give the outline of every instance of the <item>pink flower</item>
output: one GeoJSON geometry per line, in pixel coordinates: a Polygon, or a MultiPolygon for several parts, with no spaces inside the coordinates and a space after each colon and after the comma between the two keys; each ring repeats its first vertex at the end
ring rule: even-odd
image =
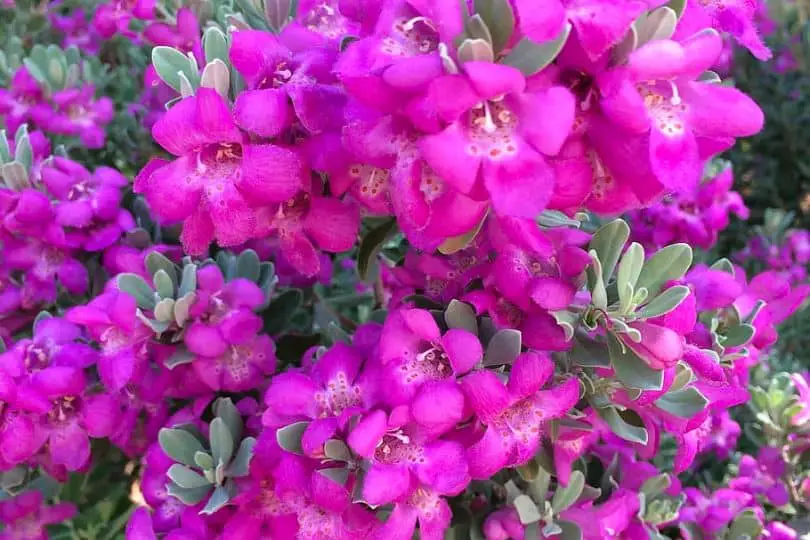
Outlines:
{"type": "Polygon", "coordinates": [[[406,407],[394,408],[390,415],[381,410],[376,410],[364,416],[349,435],[347,442],[353,451],[368,460],[369,466],[363,484],[363,497],[368,504],[375,506],[406,499],[422,486],[434,491],[439,495],[457,495],[465,489],[470,480],[463,447],[457,442],[426,437],[415,424],[409,422],[409,415],[406,407]]]}
{"type": "Polygon", "coordinates": [[[28,540],[44,540],[48,539],[47,527],[70,519],[76,514],[76,507],[70,503],[61,503],[50,506],[44,504],[43,497],[39,491],[31,490],[9,499],[0,502],[0,521],[6,526],[0,535],[3,540],[13,540],[19,538],[24,538],[28,540]]]}
{"type": "Polygon", "coordinates": [[[167,112],[153,127],[153,136],[158,143],[178,158],[171,162],[155,158],[142,170],[135,182],[135,190],[145,195],[153,211],[162,222],[183,222],[182,242],[187,253],[198,255],[204,253],[214,239],[222,246],[238,245],[254,237],[257,224],[257,207],[282,202],[294,196],[304,183],[306,176],[303,164],[293,151],[273,145],[247,143],[245,137],[234,122],[226,102],[213,89],[201,88],[195,96],[184,99],[167,112]]]}
{"type": "Polygon", "coordinates": [[[553,374],[554,365],[549,358],[538,353],[525,353],[520,355],[513,365],[508,385],[504,385],[493,371],[477,371],[465,377],[461,384],[470,406],[475,413],[483,434],[479,440],[466,450],[472,479],[485,479],[504,468],[524,464],[534,456],[540,444],[546,421],[562,417],[579,401],[579,382],[572,378],[549,390],[540,390],[553,374]]]}

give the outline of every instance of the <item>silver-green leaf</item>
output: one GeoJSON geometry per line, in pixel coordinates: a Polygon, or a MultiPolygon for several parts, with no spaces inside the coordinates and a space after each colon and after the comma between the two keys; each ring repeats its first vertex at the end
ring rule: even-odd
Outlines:
{"type": "Polygon", "coordinates": [[[223,419],[219,417],[212,419],[209,429],[209,435],[211,451],[212,456],[217,464],[223,463],[226,464],[230,462],[234,449],[234,442],[233,437],[223,419]]]}
{"type": "Polygon", "coordinates": [[[503,60],[502,63],[516,68],[528,77],[537,73],[552,63],[562,50],[571,32],[572,27],[570,23],[566,23],[559,35],[551,41],[540,43],[536,42],[524,37],[518,43],[503,60]]]}
{"type": "Polygon", "coordinates": [[[637,283],[637,289],[643,287],[647,289],[650,297],[655,296],[667,282],[682,278],[691,265],[693,256],[691,247],[687,244],[680,243],[667,246],[654,254],[644,265],[637,283]]]}
{"type": "Polygon", "coordinates": [[[194,456],[196,452],[204,452],[205,450],[202,445],[196,437],[187,431],[179,428],[164,428],[159,431],[158,439],[160,446],[164,453],[176,461],[189,466],[195,466],[194,456]]]}

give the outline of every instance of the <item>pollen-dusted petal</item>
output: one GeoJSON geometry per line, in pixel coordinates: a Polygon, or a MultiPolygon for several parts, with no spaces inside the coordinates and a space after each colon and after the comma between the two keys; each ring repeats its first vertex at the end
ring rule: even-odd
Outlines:
{"type": "Polygon", "coordinates": [[[424,461],[417,464],[415,468],[417,476],[421,482],[439,494],[453,496],[457,495],[465,489],[470,481],[468,466],[465,456],[464,446],[454,441],[437,440],[426,445],[424,451],[424,461]]]}
{"type": "Polygon", "coordinates": [[[552,195],[555,183],[554,171],[540,155],[526,148],[522,154],[514,159],[505,159],[498,161],[485,160],[483,173],[484,183],[489,193],[494,211],[499,215],[511,217],[534,219],[545,209],[552,195]]]}
{"type": "Polygon", "coordinates": [[[418,145],[423,158],[440,177],[458,191],[467,194],[471,191],[478,177],[479,166],[482,159],[480,150],[474,152],[472,141],[462,129],[459,123],[453,123],[440,133],[423,137],[418,145]]]}
{"type": "Polygon", "coordinates": [[[510,374],[510,378],[507,387],[512,397],[523,398],[534,395],[548,380],[552,375],[554,371],[554,364],[546,354],[530,351],[519,355],[513,364],[510,374]]]}
{"type": "Polygon", "coordinates": [[[676,118],[672,120],[662,119],[650,131],[650,162],[654,173],[659,181],[671,191],[686,193],[693,192],[699,185],[703,170],[698,151],[697,143],[693,133],[684,123],[681,119],[676,118]]]}
{"type": "Polygon", "coordinates": [[[493,475],[505,467],[509,462],[509,444],[498,433],[497,429],[490,426],[486,430],[482,438],[468,448],[466,452],[466,457],[469,467],[469,473],[472,479],[481,480],[489,479],[493,475]]]}

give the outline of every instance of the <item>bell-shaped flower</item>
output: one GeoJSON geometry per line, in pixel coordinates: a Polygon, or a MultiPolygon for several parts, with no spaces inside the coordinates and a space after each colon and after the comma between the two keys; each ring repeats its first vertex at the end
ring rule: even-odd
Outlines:
{"type": "Polygon", "coordinates": [[[535,455],[540,445],[548,420],[564,417],[579,399],[580,389],[578,381],[573,378],[547,390],[540,390],[554,374],[554,364],[546,355],[530,352],[521,354],[512,366],[508,385],[504,385],[494,372],[485,370],[475,372],[462,379],[462,387],[479,425],[483,430],[481,438],[466,450],[471,474],[474,479],[487,479],[501,469],[524,464],[535,455]]]}

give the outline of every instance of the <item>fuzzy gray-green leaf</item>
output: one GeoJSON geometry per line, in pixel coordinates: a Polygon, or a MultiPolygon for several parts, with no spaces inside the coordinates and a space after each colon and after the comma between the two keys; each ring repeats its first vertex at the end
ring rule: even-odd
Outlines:
{"type": "Polygon", "coordinates": [[[484,366],[491,367],[489,366],[509,365],[513,362],[521,352],[522,344],[522,335],[519,330],[509,329],[504,329],[498,331],[489,342],[486,351],[483,362],[484,366]]]}
{"type": "Polygon", "coordinates": [[[196,437],[187,431],[176,428],[164,428],[159,431],[158,437],[160,446],[164,453],[176,461],[189,466],[195,466],[194,456],[196,452],[201,452],[205,451],[202,445],[196,437]]]}
{"type": "Polygon", "coordinates": [[[552,508],[556,514],[561,513],[575,503],[582,493],[585,483],[585,479],[582,472],[576,470],[571,473],[568,484],[564,486],[561,483],[557,488],[552,499],[552,508]]]}
{"type": "Polygon", "coordinates": [[[649,435],[645,428],[628,423],[614,407],[596,408],[598,413],[607,423],[613,432],[621,438],[630,442],[647,445],[649,435]]]}
{"type": "Polygon", "coordinates": [[[136,274],[128,273],[123,273],[116,276],[116,282],[120,290],[132,296],[136,301],[137,305],[141,308],[150,310],[154,308],[156,304],[155,294],[152,288],[147,284],[145,280],[136,274]]]}
{"type": "Polygon", "coordinates": [[[657,407],[676,416],[683,418],[690,418],[694,416],[705,409],[709,401],[699,390],[693,387],[690,387],[672,392],[669,392],[655,401],[657,407]]]}
{"type": "Polygon", "coordinates": [[[236,277],[244,278],[255,283],[259,280],[260,274],[260,261],[258,255],[254,250],[248,249],[239,254],[237,260],[236,277]]]}
{"type": "Polygon", "coordinates": [[[218,417],[211,421],[209,429],[209,437],[212,457],[217,464],[223,463],[226,464],[230,462],[234,449],[234,442],[233,437],[223,419],[218,417]]]}
{"type": "Polygon", "coordinates": [[[190,489],[209,486],[210,482],[203,476],[183,465],[179,464],[174,464],[167,470],[167,475],[174,483],[183,488],[190,489]]]}
{"type": "Polygon", "coordinates": [[[207,63],[212,61],[218,59],[227,64],[228,62],[228,52],[229,48],[227,43],[227,39],[222,30],[215,26],[211,26],[205,30],[203,37],[203,46],[205,55],[205,59],[207,63]]]}
{"type": "MultiPolygon", "coordinates": [[[[601,265],[603,282],[607,283],[613,272],[623,250],[626,242],[629,237],[629,228],[626,222],[620,219],[617,219],[599,228],[594,234],[589,244],[589,250],[594,250],[598,256],[601,265]]],[[[589,276],[589,283],[593,286],[593,280],[595,280],[595,276],[589,276]]]]}
{"type": "Polygon", "coordinates": [[[627,387],[643,390],[659,390],[663,387],[664,371],[651,369],[629,346],[623,346],[613,333],[608,333],[608,350],[612,366],[619,381],[627,387]]]}
{"type": "Polygon", "coordinates": [[[538,43],[524,37],[518,43],[503,60],[502,63],[513,67],[519,70],[528,77],[537,73],[553,62],[559,54],[566,42],[571,32],[572,27],[570,23],[566,23],[559,35],[554,39],[548,42],[538,43]]]}
{"type": "Polygon", "coordinates": [[[238,410],[230,398],[219,398],[214,402],[213,411],[216,416],[222,418],[236,445],[241,440],[243,428],[243,422],[242,417],[238,410]]]}
{"type": "Polygon", "coordinates": [[[687,244],[680,243],[667,246],[658,251],[645,263],[637,283],[637,289],[643,287],[648,290],[649,297],[655,296],[667,282],[681,278],[691,266],[693,256],[691,247],[687,244]]]}
{"type": "Polygon", "coordinates": [[[535,523],[541,520],[542,516],[539,511],[535,502],[527,495],[523,494],[517,496],[513,502],[514,507],[517,511],[520,521],[524,525],[535,523]]]}
{"type": "Polygon", "coordinates": [[[447,325],[451,329],[461,329],[466,330],[472,334],[477,335],[478,328],[477,319],[474,309],[468,304],[454,299],[449,304],[444,313],[444,319],[447,325]]]}
{"type": "Polygon", "coordinates": [[[163,270],[171,280],[172,286],[173,289],[177,287],[178,281],[177,272],[175,264],[161,253],[153,251],[147,255],[145,261],[149,275],[154,277],[159,270],[163,270]]]}
{"type": "Polygon", "coordinates": [[[303,455],[303,450],[301,444],[301,439],[310,422],[302,421],[283,427],[276,432],[277,441],[280,447],[285,450],[292,453],[303,455]]]}
{"type": "Polygon", "coordinates": [[[474,0],[474,10],[475,14],[480,16],[483,20],[491,35],[494,52],[498,53],[505,47],[513,33],[515,25],[515,16],[512,8],[508,0],[474,0]]]}
{"type": "Polygon", "coordinates": [[[642,319],[657,317],[674,311],[691,293],[689,287],[682,285],[676,285],[668,288],[654,298],[642,308],[638,314],[642,319]]]}
{"type": "Polygon", "coordinates": [[[253,451],[256,441],[253,437],[249,437],[242,440],[238,450],[229,467],[227,473],[231,477],[242,477],[247,476],[251,460],[253,455],[253,451]]]}
{"type": "Polygon", "coordinates": [[[230,495],[227,488],[224,486],[218,486],[213,492],[206,505],[200,512],[202,514],[210,515],[216,512],[225,506],[230,500],[230,495]]]}
{"type": "Polygon", "coordinates": [[[196,488],[183,488],[172,482],[167,483],[167,490],[168,494],[178,499],[188,506],[196,505],[207,497],[213,486],[210,485],[196,488]]]}

